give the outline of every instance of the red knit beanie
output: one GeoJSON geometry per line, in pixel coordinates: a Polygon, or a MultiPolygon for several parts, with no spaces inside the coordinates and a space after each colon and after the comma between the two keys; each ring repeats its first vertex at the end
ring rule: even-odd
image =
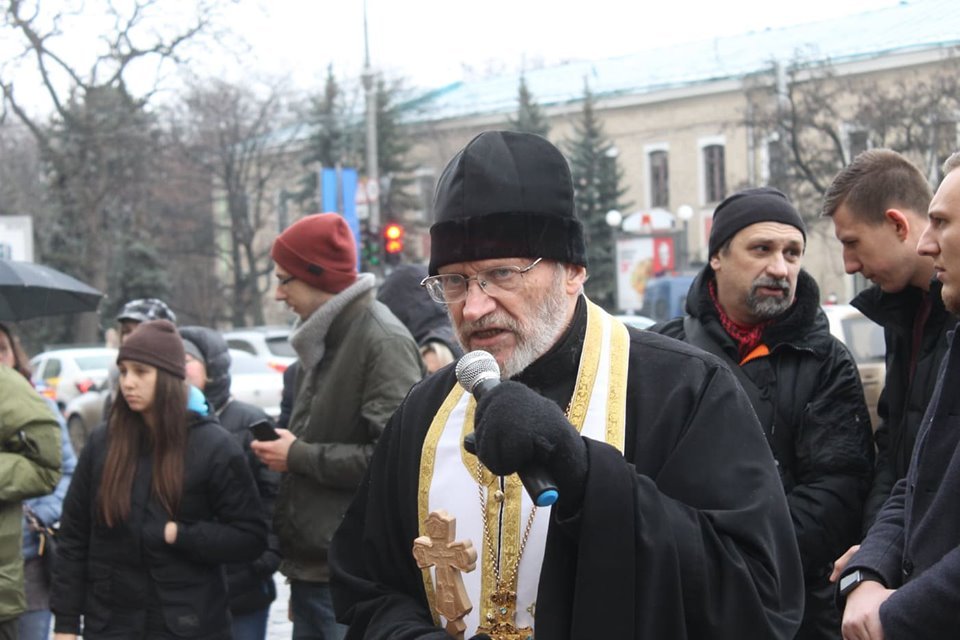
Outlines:
{"type": "Polygon", "coordinates": [[[118,352],[117,362],[129,360],[147,364],[163,370],[181,379],[185,379],[185,354],[182,340],[174,324],[166,320],[154,320],[139,324],[123,341],[118,352]]]}
{"type": "Polygon", "coordinates": [[[355,239],[345,219],[337,213],[323,213],[306,216],[294,223],[276,238],[270,256],[281,267],[302,282],[328,293],[339,293],[355,282],[357,278],[357,259],[355,239]]]}

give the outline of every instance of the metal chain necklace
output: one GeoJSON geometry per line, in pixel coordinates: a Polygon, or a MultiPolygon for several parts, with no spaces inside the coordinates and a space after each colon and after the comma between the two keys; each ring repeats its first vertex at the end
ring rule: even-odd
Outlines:
{"type": "MultiPolygon", "coordinates": [[[[493,543],[488,520],[483,478],[484,468],[478,457],[476,468],[477,481],[482,517],[484,541],[494,571],[495,583],[495,592],[490,596],[493,606],[484,616],[482,606],[480,614],[483,623],[478,625],[477,633],[484,633],[490,636],[491,640],[533,640],[534,635],[531,627],[517,627],[515,621],[517,602],[517,593],[514,589],[518,587],[518,577],[519,567],[537,512],[537,505],[533,505],[527,520],[517,553],[516,560],[507,579],[503,580],[500,561],[499,544],[496,548],[493,543]]],[[[499,476],[499,488],[495,491],[493,497],[496,502],[502,505],[505,499],[503,488],[503,477],[499,476]]],[[[569,420],[576,395],[576,389],[564,412],[565,417],[569,420]]],[[[535,610],[535,602],[526,609],[533,617],[535,610]]]]}
{"type": "MultiPolygon", "coordinates": [[[[518,585],[518,575],[519,567],[537,512],[537,505],[532,506],[518,549],[516,560],[504,580],[498,549],[500,545],[494,546],[489,527],[483,478],[483,466],[478,460],[476,464],[478,492],[482,515],[484,545],[487,550],[494,571],[495,583],[495,592],[489,596],[494,606],[483,616],[482,609],[480,613],[485,619],[485,623],[478,626],[477,633],[484,633],[490,636],[492,640],[533,640],[533,629],[529,627],[518,628],[515,624],[517,592],[513,589],[518,585]]],[[[505,496],[501,487],[494,492],[493,499],[502,506],[505,496]]],[[[499,477],[502,486],[503,477],[499,477]]]]}

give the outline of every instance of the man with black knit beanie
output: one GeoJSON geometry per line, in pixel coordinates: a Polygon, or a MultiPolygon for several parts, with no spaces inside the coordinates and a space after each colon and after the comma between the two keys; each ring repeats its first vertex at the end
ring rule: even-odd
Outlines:
{"type": "Polygon", "coordinates": [[[773,459],[748,401],[730,372],[714,357],[658,335],[626,327],[582,295],[587,266],[583,227],[576,215],[569,166],[561,152],[544,138],[526,133],[492,131],[479,134],[450,161],[437,183],[429,272],[422,285],[434,302],[445,306],[467,358],[486,360],[488,379],[478,400],[459,385],[454,365],[442,368],[414,387],[383,433],[366,476],[333,542],[331,562],[336,613],[356,637],[462,638],[500,640],[523,638],[709,639],[792,639],[802,611],[802,582],[796,541],[773,459]],[[538,476],[556,488],[556,503],[528,496],[520,480],[538,476]],[[448,570],[421,569],[430,556],[423,535],[442,550],[438,563],[458,563],[460,589],[448,570]],[[455,519],[456,531],[437,531],[444,510],[455,519]],[[476,568],[461,544],[440,544],[472,540],[476,568]]]}
{"type": "Polygon", "coordinates": [[[357,273],[356,241],[343,217],[335,213],[322,213],[299,219],[276,238],[271,251],[277,280],[276,297],[300,317],[289,339],[298,355],[299,366],[292,409],[286,429],[277,429],[279,440],[251,443],[251,449],[270,469],[283,473],[272,520],[282,555],[280,570],[290,581],[293,637],[338,640],[346,630],[335,622],[329,587],[328,553],[330,541],[368,465],[373,448],[392,412],[398,407],[411,386],[423,376],[419,349],[406,327],[383,304],[375,300],[374,274],[357,273]]]}
{"type": "Polygon", "coordinates": [[[694,281],[687,297],[686,315],[650,329],[687,342],[722,358],[738,378],[751,401],[774,456],[794,522],[806,587],[806,605],[798,639],[840,639],[840,620],[829,579],[832,561],[859,538],[861,513],[871,483],[873,458],[870,420],[856,364],[847,349],[831,335],[816,282],[801,267],[807,234],[802,218],[783,193],[767,187],[743,190],[728,197],[715,208],[709,242],[709,262],[694,281]]]}

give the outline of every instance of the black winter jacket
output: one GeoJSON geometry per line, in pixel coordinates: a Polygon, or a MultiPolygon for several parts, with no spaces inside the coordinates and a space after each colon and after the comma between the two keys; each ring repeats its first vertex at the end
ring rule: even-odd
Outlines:
{"type": "MultiPolygon", "coordinates": [[[[770,353],[741,365],[740,369],[753,384],[755,393],[748,392],[776,458],[798,540],[807,589],[804,621],[797,638],[839,638],[839,615],[833,603],[833,587],[827,580],[833,560],[859,541],[862,509],[872,479],[873,455],[870,420],[856,364],[846,347],[830,334],[827,318],[819,306],[819,290],[813,278],[803,271],[799,272],[796,302],[783,316],[766,328],[762,338],[770,353]]],[[[735,368],[739,360],[738,346],[722,327],[707,287],[714,273],[707,265],[692,285],[686,301],[690,321],[702,337],[713,344],[707,351],[725,353],[727,364],[735,368]]],[[[650,329],[704,347],[688,338],[683,317],[650,329]]]]}
{"type": "Polygon", "coordinates": [[[944,308],[940,293],[942,285],[933,279],[929,292],[931,308],[924,326],[913,376],[909,372],[915,318],[923,300],[924,292],[914,286],[897,293],[885,293],[876,285],[860,293],[851,303],[867,317],[884,328],[886,351],[886,373],[885,384],[878,403],[879,424],[874,437],[877,449],[876,469],[872,488],[864,510],[864,532],[869,529],[896,482],[906,474],[921,421],[935,387],[940,363],[947,349],[946,336],[957,320],[944,308]]]}
{"type": "Polygon", "coordinates": [[[50,608],[56,615],[55,632],[78,634],[82,630],[84,639],[112,638],[230,638],[230,620],[223,563],[253,561],[263,552],[266,542],[266,528],[256,488],[240,447],[213,418],[192,414],[185,464],[184,490],[176,520],[179,526],[176,542],[170,546],[163,539],[163,529],[169,517],[151,493],[152,460],[148,452],[139,457],[131,497],[131,513],[125,522],[111,528],[102,523],[97,512],[96,497],[106,455],[108,434],[104,426],[96,430],[83,450],[64,504],[50,608]]]}
{"type": "MultiPolygon", "coordinates": [[[[771,640],[792,638],[799,622],[803,587],[795,538],[774,465],[747,400],[730,373],[714,356],[672,340],[631,328],[625,402],[625,450],[584,437],[590,465],[579,515],[562,521],[553,508],[546,540],[535,610],[537,638],[555,640],[771,640]]],[[[339,619],[351,625],[347,638],[449,638],[431,618],[423,576],[409,548],[420,531],[421,456],[427,432],[456,381],[454,365],[446,366],[416,385],[390,420],[355,499],[337,533],[331,558],[333,599],[339,619]]],[[[548,352],[513,379],[565,407],[573,396],[586,332],[586,309],[582,295],[570,331],[548,352]]],[[[451,514],[477,512],[476,491],[464,494],[462,502],[447,506],[451,514]]],[[[478,552],[484,552],[482,539],[473,538],[478,552]]]]}
{"type": "Polygon", "coordinates": [[[907,475],[898,481],[857,553],[851,560],[845,573],[867,568],[879,575],[887,588],[897,590],[880,606],[879,615],[886,640],[928,640],[957,637],[957,604],[960,600],[960,511],[956,508],[960,491],[960,395],[956,391],[960,383],[960,354],[954,332],[950,332],[947,339],[954,344],[943,357],[938,382],[920,427],[907,475]]]}
{"type": "Polygon", "coordinates": [[[268,527],[268,546],[262,555],[253,562],[227,565],[226,569],[231,613],[243,614],[267,608],[277,595],[272,575],[280,566],[279,542],[269,529],[281,475],[270,470],[253,453],[250,448],[252,437],[249,427],[256,422],[269,419],[264,411],[250,404],[234,400],[230,397],[231,379],[230,370],[231,358],[227,343],[220,332],[206,327],[189,326],[180,328],[181,335],[196,345],[204,358],[207,378],[203,392],[210,407],[218,416],[220,424],[231,434],[242,448],[254,479],[264,509],[265,523],[268,527]]]}

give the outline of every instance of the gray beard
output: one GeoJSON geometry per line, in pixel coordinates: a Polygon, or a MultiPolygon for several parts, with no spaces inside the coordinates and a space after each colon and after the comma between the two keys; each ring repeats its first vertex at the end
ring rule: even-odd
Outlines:
{"type": "Polygon", "coordinates": [[[761,278],[754,282],[746,300],[747,306],[756,318],[763,321],[776,318],[789,309],[792,303],[790,293],[789,283],[786,279],[778,280],[770,278],[761,278]],[[761,287],[781,287],[784,291],[784,296],[779,298],[759,295],[756,290],[761,287]]]}
{"type": "Polygon", "coordinates": [[[551,291],[545,297],[542,304],[535,309],[522,333],[518,332],[517,344],[511,356],[505,361],[502,374],[503,378],[512,378],[523,371],[551,348],[566,328],[566,298],[563,288],[563,271],[558,269],[558,276],[551,291]]]}

